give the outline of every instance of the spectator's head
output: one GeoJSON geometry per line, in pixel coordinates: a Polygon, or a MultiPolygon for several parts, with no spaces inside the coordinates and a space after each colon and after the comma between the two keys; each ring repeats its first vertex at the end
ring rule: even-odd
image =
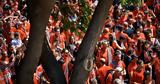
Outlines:
{"type": "Polygon", "coordinates": [[[144,63],[142,59],[141,61],[140,58],[137,62],[137,64],[138,68],[137,66],[138,70],[140,70],[144,67],[144,63]]]}
{"type": "Polygon", "coordinates": [[[101,66],[105,65],[106,61],[105,58],[100,58],[100,66],[101,66]]]}
{"type": "Polygon", "coordinates": [[[120,35],[120,41],[123,41],[121,42],[126,41],[126,37],[124,35],[120,35]]]}
{"type": "Polygon", "coordinates": [[[109,47],[109,41],[105,40],[102,40],[102,46],[106,48],[107,47],[109,47]]]}
{"type": "Polygon", "coordinates": [[[20,28],[20,23],[16,23],[15,26],[16,29],[20,28]]]}
{"type": "Polygon", "coordinates": [[[127,55],[131,56],[132,54],[133,56],[134,51],[130,49],[129,51],[128,49],[127,55]]]}
{"type": "Polygon", "coordinates": [[[14,38],[17,39],[19,39],[19,33],[17,32],[14,33],[14,38]]]}
{"type": "Polygon", "coordinates": [[[68,56],[69,51],[67,49],[63,49],[62,52],[62,53],[66,55],[63,56],[68,56]]]}
{"type": "Polygon", "coordinates": [[[136,18],[138,21],[142,21],[142,15],[140,14],[138,14],[136,18]]]}
{"type": "Polygon", "coordinates": [[[136,36],[140,36],[141,30],[140,28],[137,28],[135,31],[136,36]]]}
{"type": "Polygon", "coordinates": [[[105,34],[109,32],[109,28],[104,28],[103,33],[105,34]]]}
{"type": "Polygon", "coordinates": [[[153,37],[150,29],[148,29],[144,31],[145,36],[148,38],[152,38],[153,37]]]}
{"type": "Polygon", "coordinates": [[[71,36],[69,40],[69,41],[71,44],[75,43],[75,39],[74,36],[71,36]]]}
{"type": "Polygon", "coordinates": [[[55,34],[58,36],[60,35],[60,28],[56,27],[54,29],[55,34]]]}
{"type": "Polygon", "coordinates": [[[23,22],[19,21],[18,22],[18,27],[21,28],[23,27],[23,22]]]}
{"type": "Polygon", "coordinates": [[[146,49],[146,50],[150,48],[150,44],[149,41],[145,41],[144,43],[144,47],[143,45],[144,49],[146,49]]]}
{"type": "Polygon", "coordinates": [[[116,27],[121,33],[124,29],[125,28],[121,25],[117,25],[116,27]]]}
{"type": "Polygon", "coordinates": [[[148,10],[148,8],[147,4],[143,4],[142,10],[143,9],[144,11],[148,10]]]}
{"type": "Polygon", "coordinates": [[[16,52],[14,52],[14,48],[11,44],[7,47],[9,48],[9,52],[14,53],[16,52]]]}
{"type": "Polygon", "coordinates": [[[118,77],[123,75],[122,71],[123,73],[123,68],[118,66],[118,68],[117,66],[114,70],[114,72],[115,70],[114,75],[118,77]]]}
{"type": "Polygon", "coordinates": [[[128,28],[128,22],[124,22],[124,27],[125,29],[128,28]]]}
{"type": "Polygon", "coordinates": [[[22,24],[23,27],[26,23],[27,19],[26,17],[22,17],[20,20],[22,21],[20,21],[22,24]]]}
{"type": "Polygon", "coordinates": [[[113,26],[111,24],[107,22],[108,24],[105,25],[105,28],[111,28],[113,26]]]}
{"type": "Polygon", "coordinates": [[[131,56],[134,61],[136,61],[138,60],[138,56],[134,54],[132,55],[131,56]]]}
{"type": "Polygon", "coordinates": [[[3,7],[3,11],[7,11],[11,9],[11,6],[9,4],[5,4],[3,7]]]}
{"type": "Polygon", "coordinates": [[[118,61],[122,60],[121,59],[122,53],[120,50],[116,50],[118,51],[115,51],[114,56],[115,56],[115,60],[118,61]]]}
{"type": "Polygon", "coordinates": [[[130,12],[128,14],[128,19],[132,19],[133,18],[133,14],[134,13],[130,12]]]}
{"type": "Polygon", "coordinates": [[[157,25],[157,30],[160,31],[160,23],[157,23],[156,27],[157,25]]]}

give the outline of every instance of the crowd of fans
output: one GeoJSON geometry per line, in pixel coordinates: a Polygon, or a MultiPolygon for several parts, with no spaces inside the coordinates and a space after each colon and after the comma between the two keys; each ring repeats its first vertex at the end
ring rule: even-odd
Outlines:
{"type": "MultiPolygon", "coordinates": [[[[86,84],[141,84],[160,84],[160,80],[158,79],[160,76],[160,40],[160,15],[160,0],[144,0],[140,5],[136,3],[129,2],[128,5],[122,5],[120,0],[113,0],[113,4],[111,7],[103,29],[95,50],[95,62],[94,67],[91,71],[86,84]]],[[[24,57],[24,53],[29,36],[30,24],[29,20],[27,18],[26,6],[25,0],[0,0],[0,84],[12,84],[16,81],[15,77],[16,75],[15,70],[18,66],[20,62],[24,57]]],[[[68,15],[67,19],[72,22],[76,24],[79,20],[78,16],[82,15],[81,8],[78,0],[60,0],[60,2],[57,2],[53,7],[46,30],[46,36],[48,40],[49,44],[54,56],[61,65],[68,83],[72,71],[73,64],[75,60],[75,55],[82,40],[85,34],[85,33],[78,28],[77,29],[78,34],[77,34],[69,29],[64,30],[63,25],[66,23],[62,23],[62,19],[65,15],[61,12],[59,7],[61,3],[69,5],[69,9],[73,9],[72,15],[68,15]],[[57,14],[58,19],[56,22],[55,19],[54,14],[57,14]]],[[[33,77],[34,84],[38,84],[49,83],[49,80],[45,74],[43,67],[39,65],[33,77]]],[[[85,0],[88,5],[93,11],[98,3],[98,0],[85,0]]]]}

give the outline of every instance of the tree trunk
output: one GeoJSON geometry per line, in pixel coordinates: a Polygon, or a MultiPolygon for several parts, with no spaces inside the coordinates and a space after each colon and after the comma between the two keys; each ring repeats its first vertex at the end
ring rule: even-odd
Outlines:
{"type": "Polygon", "coordinates": [[[54,1],[48,0],[26,0],[31,3],[28,4],[29,8],[29,12],[28,12],[30,20],[31,26],[30,34],[29,36],[29,40],[27,45],[27,49],[25,53],[25,56],[20,65],[19,69],[17,73],[17,83],[20,84],[32,84],[33,82],[33,73],[36,71],[37,65],[39,61],[41,54],[42,49],[42,45],[44,40],[46,26],[48,22],[48,17],[49,19],[51,9],[53,5],[52,6],[53,2],[54,1]]]}
{"type": "Polygon", "coordinates": [[[52,51],[51,50],[47,41],[47,40],[46,38],[43,44],[43,47],[41,56],[40,63],[42,63],[43,68],[45,71],[50,80],[50,83],[53,84],[66,84],[66,80],[62,69],[60,65],[57,61],[53,55],[52,51]]]}
{"type": "Polygon", "coordinates": [[[96,45],[101,32],[102,32],[103,26],[105,21],[108,14],[109,8],[110,8],[112,4],[112,0],[99,0],[98,6],[96,8],[92,19],[90,23],[89,27],[83,40],[77,53],[75,64],[73,71],[71,75],[70,83],[73,84],[85,84],[87,79],[88,79],[89,72],[90,72],[93,67],[94,56],[93,55],[95,48],[96,45]]]}

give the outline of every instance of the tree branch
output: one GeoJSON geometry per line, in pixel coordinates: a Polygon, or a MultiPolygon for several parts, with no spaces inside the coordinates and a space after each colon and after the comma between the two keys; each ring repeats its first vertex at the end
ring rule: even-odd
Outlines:
{"type": "Polygon", "coordinates": [[[27,45],[27,49],[25,53],[25,56],[20,65],[19,69],[17,73],[17,83],[20,84],[32,84],[33,82],[33,74],[36,70],[41,54],[43,41],[44,40],[46,25],[47,25],[49,16],[50,16],[50,12],[54,2],[50,0],[26,0],[31,3],[28,3],[29,9],[28,13],[30,18],[28,19],[30,19],[31,27],[30,31],[29,40],[27,45]]]}
{"type": "Polygon", "coordinates": [[[70,83],[73,84],[85,84],[87,79],[88,79],[88,76],[90,71],[86,70],[84,65],[88,65],[87,66],[87,67],[92,68],[93,63],[91,59],[95,58],[94,57],[93,55],[95,48],[96,45],[101,32],[102,32],[103,26],[105,21],[108,14],[109,8],[110,8],[112,4],[112,0],[99,0],[98,6],[96,7],[93,17],[91,21],[88,29],[80,47],[77,53],[76,59],[74,67],[73,72],[71,75],[71,78],[70,83]],[[86,60],[88,60],[90,61],[86,64],[86,60]]]}
{"type": "Polygon", "coordinates": [[[40,61],[42,64],[43,68],[45,71],[50,80],[50,83],[53,84],[66,84],[66,80],[62,69],[60,65],[54,57],[52,52],[47,41],[47,40],[46,38],[43,44],[43,47],[40,61]]]}

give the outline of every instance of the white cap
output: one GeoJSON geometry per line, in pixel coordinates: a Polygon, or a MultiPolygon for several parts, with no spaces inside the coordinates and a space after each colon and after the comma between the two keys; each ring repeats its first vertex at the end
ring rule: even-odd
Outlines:
{"type": "Polygon", "coordinates": [[[114,70],[121,72],[123,70],[122,67],[116,67],[116,69],[114,70]]]}
{"type": "Polygon", "coordinates": [[[100,58],[101,63],[102,62],[106,62],[105,58],[100,58]]]}

